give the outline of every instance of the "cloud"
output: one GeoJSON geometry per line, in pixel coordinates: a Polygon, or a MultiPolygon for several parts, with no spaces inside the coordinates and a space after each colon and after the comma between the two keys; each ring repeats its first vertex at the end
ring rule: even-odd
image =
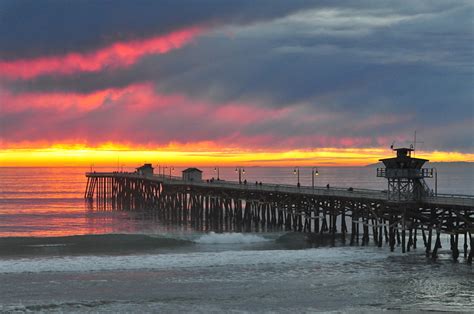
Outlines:
{"type": "MultiPolygon", "coordinates": [[[[378,147],[386,145],[394,139],[393,134],[400,138],[399,126],[413,121],[414,115],[401,115],[385,116],[376,114],[355,116],[350,113],[335,113],[321,110],[316,113],[309,104],[281,108],[263,107],[256,103],[229,102],[225,103],[214,103],[190,98],[180,94],[162,94],[156,91],[151,84],[129,85],[122,89],[110,89],[93,92],[89,94],[67,93],[2,94],[5,103],[0,112],[1,138],[5,149],[16,143],[28,142],[41,146],[45,145],[78,143],[90,146],[99,146],[109,143],[142,147],[166,146],[175,143],[193,145],[197,143],[211,143],[220,148],[236,147],[242,149],[265,150],[329,147],[351,148],[378,147]]],[[[447,128],[443,133],[450,134],[447,128]]],[[[463,129],[458,127],[455,132],[463,129]]]]}
{"type": "Polygon", "coordinates": [[[77,71],[66,76],[42,74],[30,79],[3,79],[0,83],[11,99],[17,97],[18,110],[12,105],[2,113],[2,137],[7,142],[47,139],[52,142],[81,140],[93,144],[114,141],[141,144],[192,143],[205,142],[265,149],[276,147],[308,148],[319,147],[373,147],[388,146],[394,140],[405,145],[416,128],[425,143],[424,149],[473,151],[473,56],[472,2],[419,1],[415,2],[367,1],[270,2],[229,2],[197,1],[203,7],[180,13],[171,2],[160,2],[162,20],[153,20],[146,10],[138,21],[125,21],[131,31],[113,22],[125,9],[136,10],[126,5],[103,21],[93,16],[91,20],[105,27],[95,34],[71,36],[70,40],[55,34],[45,42],[48,47],[35,40],[31,43],[31,54],[18,43],[0,53],[7,62],[16,62],[11,52],[16,51],[24,59],[49,58],[60,50],[66,55],[72,51],[84,56],[112,47],[114,42],[142,42],[183,27],[202,25],[206,29],[192,43],[162,54],[140,52],[132,63],[107,63],[93,71],[77,71]],[[91,95],[102,95],[95,101],[87,101],[88,105],[75,105],[91,95]],[[47,98],[53,95],[64,97],[64,103],[57,105],[47,98]],[[36,104],[32,97],[37,97],[50,105],[36,104]],[[30,97],[31,101],[23,101],[22,95],[30,97]]]}
{"type": "Polygon", "coordinates": [[[111,87],[121,87],[139,82],[152,81],[162,93],[184,93],[191,97],[226,102],[238,99],[249,101],[260,101],[262,105],[285,106],[301,102],[311,102],[336,110],[371,111],[375,108],[381,112],[392,112],[415,107],[423,112],[448,101],[461,109],[453,111],[456,115],[470,104],[473,95],[469,86],[472,82],[471,61],[474,57],[470,43],[473,36],[472,28],[467,26],[473,8],[460,2],[446,9],[438,3],[413,6],[409,11],[401,6],[365,6],[363,1],[357,8],[350,6],[307,10],[282,18],[254,25],[223,27],[203,36],[194,44],[175,51],[171,54],[145,57],[128,69],[114,69],[90,74],[84,73],[68,78],[42,77],[33,81],[12,83],[11,88],[18,90],[65,90],[86,92],[111,87]],[[358,34],[340,37],[339,32],[345,28],[358,34]],[[447,21],[453,21],[452,25],[465,25],[447,27],[447,21]]]}
{"type": "Polygon", "coordinates": [[[149,106],[151,106],[151,100],[155,109],[159,108],[161,104],[168,104],[175,101],[179,101],[180,97],[170,95],[158,97],[153,92],[149,84],[134,84],[121,89],[117,88],[112,88],[96,91],[86,94],[66,92],[62,92],[44,93],[38,92],[14,94],[7,90],[0,90],[0,97],[2,100],[2,105],[0,108],[0,113],[4,114],[19,113],[32,110],[40,112],[42,110],[53,110],[60,114],[75,114],[89,112],[98,109],[108,103],[114,103],[127,100],[132,103],[135,110],[149,106]]]}
{"type": "Polygon", "coordinates": [[[317,1],[295,0],[291,1],[281,0],[252,0],[230,1],[202,0],[198,1],[190,0],[175,1],[171,0],[138,0],[134,1],[122,0],[107,1],[5,0],[0,2],[0,59],[21,59],[49,55],[66,54],[70,52],[82,53],[103,48],[119,41],[140,40],[163,35],[179,29],[200,25],[245,24],[272,19],[316,5],[317,1]]]}
{"type": "Polygon", "coordinates": [[[65,55],[60,55],[9,61],[0,61],[0,77],[28,79],[47,74],[52,75],[57,75],[72,74],[76,72],[97,72],[106,69],[111,69],[129,67],[138,61],[141,57],[152,54],[163,54],[175,49],[177,49],[188,43],[197,35],[202,32],[202,28],[194,27],[172,32],[168,34],[141,40],[134,40],[122,42],[116,42],[108,46],[95,51],[84,53],[69,53],[65,55]]]}

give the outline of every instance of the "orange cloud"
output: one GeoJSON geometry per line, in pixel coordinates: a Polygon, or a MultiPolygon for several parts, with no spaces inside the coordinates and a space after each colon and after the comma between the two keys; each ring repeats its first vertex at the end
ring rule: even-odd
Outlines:
{"type": "Polygon", "coordinates": [[[10,61],[0,61],[0,77],[4,77],[12,79],[29,79],[46,74],[65,75],[80,72],[96,72],[108,68],[120,68],[127,67],[135,63],[143,56],[153,54],[164,54],[172,50],[180,48],[191,41],[203,31],[202,27],[191,27],[148,39],[117,42],[111,45],[93,52],[83,53],[77,53],[75,52],[64,55],[43,57],[31,59],[22,59],[10,61]]]}
{"type": "Polygon", "coordinates": [[[2,112],[18,112],[27,109],[42,109],[53,108],[59,111],[70,109],[75,109],[81,111],[87,111],[92,110],[102,105],[106,99],[115,100],[119,98],[131,88],[125,89],[110,89],[102,90],[88,94],[70,93],[59,92],[45,93],[37,92],[20,94],[16,95],[6,90],[0,90],[0,95],[3,103],[1,109],[2,112]]]}
{"type": "MultiPolygon", "coordinates": [[[[1,115],[0,154],[3,154],[3,163],[15,165],[15,159],[21,164],[35,163],[44,164],[54,160],[56,165],[69,164],[72,155],[76,164],[88,164],[94,155],[105,163],[115,161],[115,151],[126,151],[131,163],[140,162],[147,156],[160,156],[158,152],[168,152],[168,157],[171,161],[175,153],[181,157],[181,165],[210,162],[219,164],[230,163],[259,165],[318,164],[358,165],[370,163],[384,156],[379,147],[387,147],[393,136],[366,136],[355,134],[340,136],[313,131],[311,123],[321,123],[343,125],[344,119],[324,114],[308,112],[304,106],[280,108],[264,107],[254,103],[230,102],[218,104],[188,97],[180,94],[161,94],[149,82],[120,88],[112,88],[84,94],[63,92],[43,93],[13,93],[0,87],[1,115]],[[330,156],[321,155],[322,149],[301,152],[312,147],[325,147],[324,151],[335,152],[330,156]]],[[[431,156],[437,161],[474,160],[474,155],[442,152],[431,156]]],[[[392,118],[384,123],[397,123],[398,119],[392,118]]],[[[365,124],[363,119],[358,124],[365,124]]]]}
{"type": "MultiPolygon", "coordinates": [[[[304,107],[282,108],[261,107],[254,103],[230,102],[218,104],[190,98],[180,94],[164,94],[157,92],[151,83],[143,83],[120,88],[112,88],[84,94],[63,92],[43,93],[36,92],[16,94],[0,88],[0,97],[2,101],[0,112],[3,116],[0,149],[15,148],[38,148],[37,142],[42,141],[40,148],[58,144],[70,145],[75,144],[96,147],[108,142],[138,149],[141,145],[145,150],[177,143],[178,147],[189,142],[191,152],[202,151],[197,149],[204,142],[213,142],[217,148],[211,151],[221,152],[236,147],[246,147],[253,150],[279,150],[315,147],[341,147],[346,148],[383,147],[390,143],[389,139],[362,135],[345,136],[329,135],[311,131],[313,121],[320,121],[319,114],[305,112],[304,107]],[[282,127],[287,134],[281,134],[282,127]],[[287,133],[285,126],[290,128],[287,133]],[[29,145],[26,141],[34,143],[29,145]]],[[[335,115],[331,123],[341,122],[335,115]]],[[[330,118],[323,113],[323,117],[330,118]]]]}

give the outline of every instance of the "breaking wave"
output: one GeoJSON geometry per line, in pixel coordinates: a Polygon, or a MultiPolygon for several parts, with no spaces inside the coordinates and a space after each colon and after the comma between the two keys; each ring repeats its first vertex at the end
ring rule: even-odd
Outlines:
{"type": "Polygon", "coordinates": [[[219,233],[210,232],[210,233],[202,236],[193,241],[200,244],[246,244],[264,242],[268,242],[272,240],[259,236],[254,234],[234,233],[223,233],[219,234],[219,233]]]}
{"type": "Polygon", "coordinates": [[[10,237],[0,238],[0,256],[54,255],[109,254],[119,254],[162,249],[170,249],[188,246],[198,245],[231,244],[248,244],[274,241],[278,235],[274,236],[268,235],[264,236],[248,233],[217,233],[211,232],[207,234],[189,234],[185,235],[171,234],[164,235],[148,234],[113,234],[81,235],[58,237],[10,237]]]}

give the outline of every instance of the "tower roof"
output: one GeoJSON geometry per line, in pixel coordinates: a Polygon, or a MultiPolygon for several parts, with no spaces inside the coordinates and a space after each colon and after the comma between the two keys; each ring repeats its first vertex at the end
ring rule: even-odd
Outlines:
{"type": "Polygon", "coordinates": [[[389,158],[381,159],[378,161],[382,161],[387,168],[408,169],[420,169],[424,163],[428,161],[427,159],[417,158],[411,157],[411,153],[415,150],[412,148],[397,148],[392,150],[397,151],[397,156],[389,158]]]}

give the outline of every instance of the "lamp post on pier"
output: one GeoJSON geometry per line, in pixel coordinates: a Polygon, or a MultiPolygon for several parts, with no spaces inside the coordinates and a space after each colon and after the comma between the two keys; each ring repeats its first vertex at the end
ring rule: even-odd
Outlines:
{"type": "Polygon", "coordinates": [[[437,192],[438,190],[438,180],[437,169],[436,167],[432,168],[434,169],[435,183],[435,196],[439,195],[438,194],[437,192]]]}
{"type": "Polygon", "coordinates": [[[237,167],[235,170],[239,177],[239,184],[243,183],[242,182],[242,175],[245,174],[245,170],[243,168],[237,167]]]}
{"type": "Polygon", "coordinates": [[[214,172],[217,172],[217,179],[219,182],[220,178],[220,168],[219,167],[215,167],[214,170],[214,172]]]}
{"type": "Polygon", "coordinates": [[[314,167],[312,169],[312,189],[314,189],[314,177],[319,175],[319,173],[318,168],[314,167]]]}
{"type": "Polygon", "coordinates": [[[297,187],[300,187],[300,171],[299,167],[295,167],[294,170],[293,174],[294,173],[296,176],[297,174],[297,187]]]}
{"type": "Polygon", "coordinates": [[[169,177],[171,180],[172,176],[172,171],[174,171],[174,167],[171,167],[170,165],[169,170],[169,177]]]}

